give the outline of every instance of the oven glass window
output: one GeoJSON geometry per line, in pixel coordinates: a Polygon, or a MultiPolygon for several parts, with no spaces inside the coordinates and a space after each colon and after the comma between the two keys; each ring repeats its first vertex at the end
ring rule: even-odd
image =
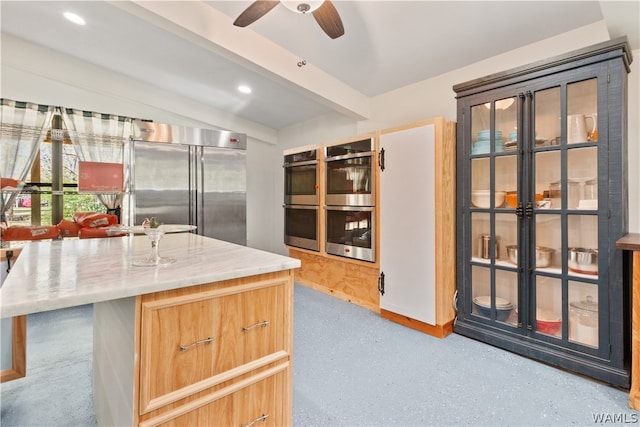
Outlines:
{"type": "Polygon", "coordinates": [[[338,194],[342,195],[349,194],[371,194],[371,175],[372,169],[371,164],[373,158],[370,156],[331,161],[327,162],[327,194],[338,194]]]}
{"type": "Polygon", "coordinates": [[[316,195],[317,190],[316,173],[316,169],[317,165],[314,164],[310,165],[285,167],[285,178],[286,194],[291,196],[310,195],[316,195]]]}
{"type": "Polygon", "coordinates": [[[372,211],[352,210],[327,210],[327,242],[343,245],[368,248],[372,249],[372,211]]]}
{"type": "Polygon", "coordinates": [[[317,209],[287,208],[285,210],[285,236],[292,238],[299,238],[316,241],[317,239],[317,209]]]}

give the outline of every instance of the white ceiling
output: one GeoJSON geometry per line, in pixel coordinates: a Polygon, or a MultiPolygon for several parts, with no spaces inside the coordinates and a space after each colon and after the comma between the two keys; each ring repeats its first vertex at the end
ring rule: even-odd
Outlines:
{"type": "Polygon", "coordinates": [[[633,50],[640,48],[640,1],[624,1],[333,1],[345,26],[345,35],[333,40],[324,34],[312,16],[295,14],[280,4],[247,28],[236,28],[231,23],[252,1],[149,1],[139,2],[111,1],[15,1],[1,0],[1,31],[176,93],[210,107],[276,130],[333,111],[357,118],[366,115],[366,105],[369,98],[597,21],[605,20],[612,38],[627,34],[633,50]],[[63,11],[74,11],[86,19],[87,25],[79,28],[62,18],[63,11]],[[235,88],[242,83],[253,86],[253,94],[239,94],[235,88]]]}

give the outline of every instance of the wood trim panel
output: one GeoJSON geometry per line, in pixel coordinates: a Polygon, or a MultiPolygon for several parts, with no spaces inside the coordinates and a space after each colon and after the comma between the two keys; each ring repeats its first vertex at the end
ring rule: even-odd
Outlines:
{"type": "Polygon", "coordinates": [[[435,129],[437,142],[435,155],[436,175],[435,197],[436,205],[436,324],[441,325],[447,324],[453,320],[455,316],[453,305],[453,299],[456,289],[456,167],[456,123],[439,118],[435,120],[436,124],[435,129]]]}
{"type": "Polygon", "coordinates": [[[289,256],[302,260],[302,266],[294,272],[296,282],[311,288],[361,306],[379,313],[379,295],[377,285],[379,270],[375,265],[367,266],[362,262],[356,263],[336,257],[324,254],[319,254],[289,247],[289,256]]]}
{"type": "Polygon", "coordinates": [[[435,326],[415,319],[386,310],[382,309],[380,311],[381,317],[387,319],[405,326],[425,333],[438,338],[444,338],[452,333],[453,333],[453,319],[443,324],[436,324],[435,326]]]}
{"type": "Polygon", "coordinates": [[[26,343],[27,321],[26,315],[21,316],[12,317],[12,365],[11,369],[7,369],[0,372],[0,383],[1,383],[25,377],[26,373],[26,343]]]}

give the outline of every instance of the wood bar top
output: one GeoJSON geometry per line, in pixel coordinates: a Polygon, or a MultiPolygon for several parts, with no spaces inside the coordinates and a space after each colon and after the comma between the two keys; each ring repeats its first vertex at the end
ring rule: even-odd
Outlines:
{"type": "Polygon", "coordinates": [[[621,250],[640,251],[640,233],[630,233],[620,238],[616,243],[616,247],[621,250]]]}

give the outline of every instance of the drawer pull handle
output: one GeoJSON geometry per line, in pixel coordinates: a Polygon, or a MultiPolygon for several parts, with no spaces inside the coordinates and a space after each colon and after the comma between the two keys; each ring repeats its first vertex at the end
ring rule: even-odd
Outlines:
{"type": "Polygon", "coordinates": [[[215,340],[215,338],[211,337],[209,337],[209,338],[198,341],[195,342],[189,345],[184,346],[182,345],[179,346],[180,351],[185,351],[190,349],[198,345],[205,344],[209,344],[215,340]]]}
{"type": "Polygon", "coordinates": [[[244,327],[242,329],[243,332],[247,332],[250,330],[260,326],[265,327],[270,324],[270,321],[263,321],[250,326],[244,327]]]}
{"type": "Polygon", "coordinates": [[[247,424],[243,424],[242,427],[250,427],[257,423],[258,422],[264,422],[269,416],[269,414],[263,414],[263,415],[255,419],[249,423],[247,424]]]}

